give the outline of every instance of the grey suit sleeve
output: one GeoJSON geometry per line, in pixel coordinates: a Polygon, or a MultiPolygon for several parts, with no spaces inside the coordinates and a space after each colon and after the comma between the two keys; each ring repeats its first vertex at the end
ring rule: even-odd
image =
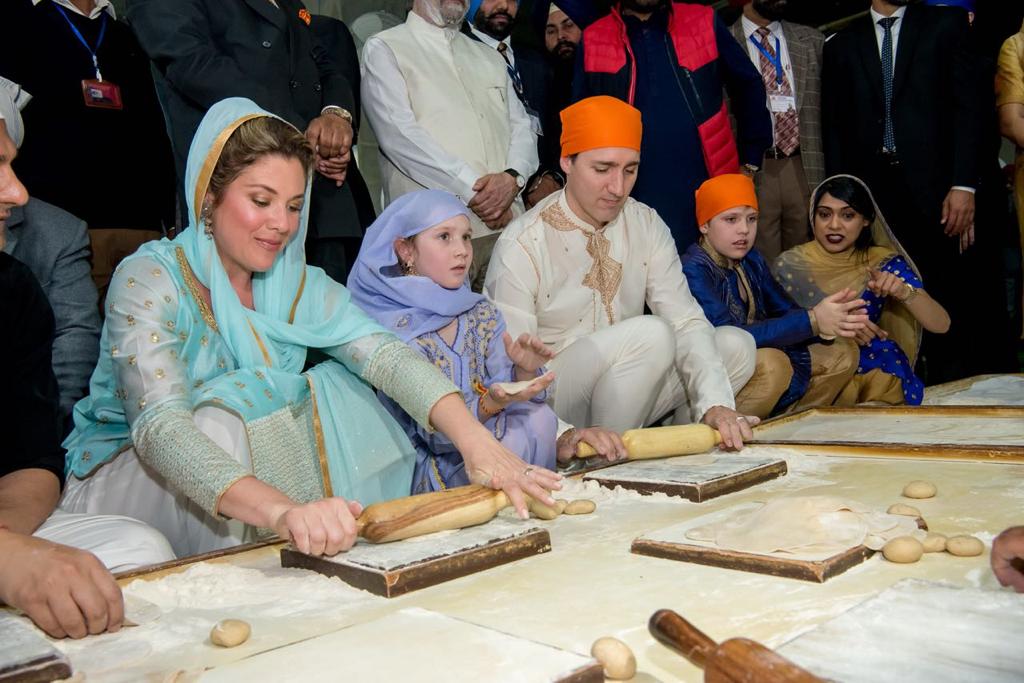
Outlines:
{"type": "Polygon", "coordinates": [[[52,357],[54,372],[58,381],[62,414],[68,416],[78,400],[88,393],[89,380],[98,360],[100,331],[101,326],[98,309],[98,296],[91,275],[89,239],[85,223],[76,219],[72,229],[61,231],[60,236],[64,241],[55,262],[47,292],[57,322],[52,357]]]}

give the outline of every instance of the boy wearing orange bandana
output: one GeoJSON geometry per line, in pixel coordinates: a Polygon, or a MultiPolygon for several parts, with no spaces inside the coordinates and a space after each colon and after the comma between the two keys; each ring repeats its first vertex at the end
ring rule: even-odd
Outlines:
{"type": "Polygon", "coordinates": [[[556,373],[552,403],[560,418],[574,424],[593,424],[620,431],[650,424],[669,414],[675,423],[701,421],[720,430],[727,447],[739,448],[758,419],[735,412],[734,396],[753,374],[755,349],[752,336],[734,327],[713,328],[690,293],[669,228],[653,209],[628,197],[638,174],[642,128],[640,111],[615,98],[601,96],[584,99],[562,111],[561,165],[567,185],[509,224],[495,247],[484,290],[502,311],[511,334],[534,333],[558,353],[549,366],[556,373]]]}
{"type": "Polygon", "coordinates": [[[758,204],[752,180],[740,174],[724,174],[705,181],[695,193],[697,221],[701,235],[698,243],[690,246],[683,257],[684,273],[693,293],[711,324],[737,326],[753,334],[757,347],[755,374],[737,396],[738,410],[762,417],[834,403],[857,369],[858,348],[845,337],[852,336],[851,328],[866,319],[863,302],[851,291],[837,292],[811,309],[800,308],[773,277],[762,255],[753,247],[757,232],[758,204]]]}

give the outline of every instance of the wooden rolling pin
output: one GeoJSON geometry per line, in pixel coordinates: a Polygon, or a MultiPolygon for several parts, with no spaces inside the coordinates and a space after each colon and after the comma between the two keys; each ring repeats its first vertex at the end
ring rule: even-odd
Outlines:
{"type": "Polygon", "coordinates": [[[711,683],[824,683],[821,679],[762,645],[746,638],[733,638],[719,645],[678,614],[668,609],[656,611],[649,620],[648,629],[659,642],[680,653],[693,664],[704,670],[704,681],[711,683]]]}
{"type": "MultiPolygon", "coordinates": [[[[704,424],[692,424],[627,430],[621,436],[627,451],[627,459],[633,460],[697,454],[709,451],[722,441],[721,436],[718,431],[704,424]]],[[[597,455],[597,451],[587,443],[581,441],[577,446],[577,457],[586,458],[597,455]]]]}
{"type": "Polygon", "coordinates": [[[510,504],[504,492],[473,484],[442,491],[423,494],[373,504],[364,509],[356,520],[359,535],[373,543],[386,543],[445,530],[459,529],[484,523],[490,520],[502,509],[510,504]]]}

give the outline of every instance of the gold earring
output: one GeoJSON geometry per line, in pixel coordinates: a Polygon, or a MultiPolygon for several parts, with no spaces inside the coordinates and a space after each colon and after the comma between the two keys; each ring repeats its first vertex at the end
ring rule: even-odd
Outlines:
{"type": "Polygon", "coordinates": [[[412,261],[402,262],[401,267],[403,274],[408,276],[417,274],[416,270],[412,261]]]}
{"type": "Polygon", "coordinates": [[[204,205],[200,215],[200,222],[204,224],[204,232],[208,237],[212,238],[213,232],[212,226],[213,224],[212,217],[210,216],[211,208],[209,205],[204,205]]]}

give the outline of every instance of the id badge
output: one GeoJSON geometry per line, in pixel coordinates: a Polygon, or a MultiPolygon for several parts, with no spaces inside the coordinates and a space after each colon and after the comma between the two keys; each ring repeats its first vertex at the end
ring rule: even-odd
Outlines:
{"type": "Polygon", "coordinates": [[[777,95],[773,94],[769,96],[769,103],[771,112],[776,113],[782,113],[795,110],[795,99],[793,96],[777,95]]]}
{"type": "Polygon", "coordinates": [[[122,99],[119,87],[115,84],[108,81],[101,81],[94,79],[83,79],[82,84],[82,89],[85,106],[90,107],[120,110],[123,108],[122,99]]]}

